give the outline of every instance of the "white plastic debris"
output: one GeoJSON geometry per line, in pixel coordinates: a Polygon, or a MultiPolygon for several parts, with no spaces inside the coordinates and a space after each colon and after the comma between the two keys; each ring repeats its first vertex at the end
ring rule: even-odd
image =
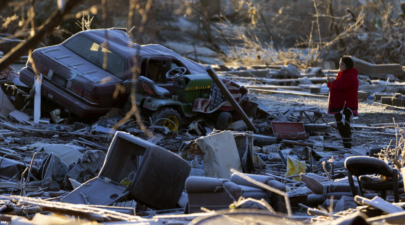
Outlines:
{"type": "Polygon", "coordinates": [[[39,122],[41,115],[41,90],[42,80],[42,76],[40,73],[40,78],[35,80],[35,84],[34,85],[35,89],[34,104],[34,122],[35,124],[39,124],[39,122]]]}
{"type": "Polygon", "coordinates": [[[231,131],[226,131],[220,133],[204,137],[197,139],[197,143],[200,148],[204,154],[204,165],[205,173],[207,177],[213,177],[229,179],[231,174],[230,169],[232,168],[239,171],[242,171],[241,163],[238,151],[236,144],[235,139],[231,131]]]}

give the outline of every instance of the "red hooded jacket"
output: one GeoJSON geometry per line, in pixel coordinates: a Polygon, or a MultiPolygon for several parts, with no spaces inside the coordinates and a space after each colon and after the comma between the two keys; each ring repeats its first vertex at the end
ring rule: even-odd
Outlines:
{"type": "Polygon", "coordinates": [[[331,83],[328,82],[327,85],[330,89],[329,93],[328,114],[336,114],[340,112],[344,108],[342,107],[349,108],[352,110],[354,116],[358,116],[358,89],[359,83],[357,75],[359,74],[356,68],[352,68],[339,72],[337,78],[331,83]]]}

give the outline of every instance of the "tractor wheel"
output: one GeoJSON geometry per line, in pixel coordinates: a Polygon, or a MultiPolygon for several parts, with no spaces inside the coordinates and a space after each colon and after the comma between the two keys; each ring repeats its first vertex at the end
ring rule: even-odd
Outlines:
{"type": "Polygon", "coordinates": [[[181,116],[176,110],[169,108],[162,108],[164,109],[159,109],[159,110],[152,114],[152,120],[156,126],[163,126],[167,127],[170,131],[178,131],[182,125],[182,121],[181,116]]]}
{"type": "Polygon", "coordinates": [[[232,114],[228,112],[221,112],[217,118],[216,129],[221,130],[227,130],[229,125],[233,122],[232,114]]]}

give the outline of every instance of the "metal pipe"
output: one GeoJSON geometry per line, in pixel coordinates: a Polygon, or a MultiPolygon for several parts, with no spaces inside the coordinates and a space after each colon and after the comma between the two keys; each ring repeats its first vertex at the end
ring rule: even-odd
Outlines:
{"type": "Polygon", "coordinates": [[[213,80],[216,85],[218,86],[221,91],[225,96],[230,103],[238,114],[243,120],[248,127],[248,129],[254,132],[256,132],[256,129],[245,113],[240,106],[233,97],[229,91],[225,86],[222,81],[218,78],[218,76],[214,70],[211,66],[207,66],[206,69],[207,72],[213,80]]]}
{"type": "Polygon", "coordinates": [[[313,159],[312,148],[309,148],[309,152],[310,162],[310,166],[311,166],[310,170],[313,174],[314,171],[313,170],[313,159]]]}
{"type": "Polygon", "coordinates": [[[279,150],[278,153],[282,161],[287,168],[287,162],[281,150],[279,150]]]}

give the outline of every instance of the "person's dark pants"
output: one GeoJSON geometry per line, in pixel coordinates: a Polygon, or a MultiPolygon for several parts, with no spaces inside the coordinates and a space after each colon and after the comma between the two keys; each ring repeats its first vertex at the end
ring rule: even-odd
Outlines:
{"type": "Polygon", "coordinates": [[[347,148],[351,148],[352,144],[350,123],[350,119],[352,115],[352,113],[349,109],[345,108],[343,112],[345,116],[345,124],[342,123],[342,114],[339,113],[335,114],[335,118],[337,122],[337,126],[340,134],[342,138],[344,147],[347,148]]]}

